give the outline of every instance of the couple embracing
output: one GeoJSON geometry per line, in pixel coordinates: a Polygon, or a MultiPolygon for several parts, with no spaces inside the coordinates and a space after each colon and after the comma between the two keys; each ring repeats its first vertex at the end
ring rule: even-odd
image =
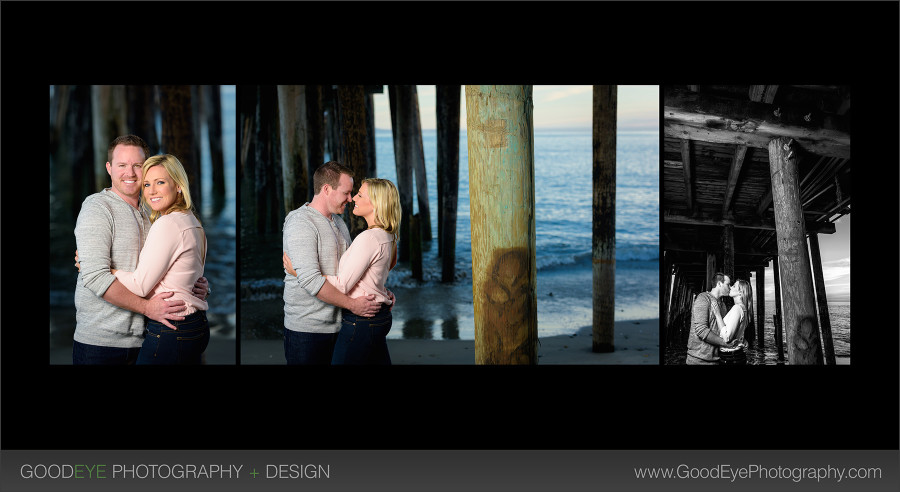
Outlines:
{"type": "Polygon", "coordinates": [[[313,177],[314,195],[312,201],[290,212],[285,219],[283,232],[284,300],[284,351],[287,365],[392,364],[385,339],[392,325],[391,310],[395,302],[394,295],[384,286],[389,273],[396,264],[401,212],[398,189],[391,181],[377,178],[364,179],[353,196],[353,170],[335,161],[329,161],[316,170],[313,177]],[[348,203],[353,203],[352,214],[365,219],[368,227],[353,240],[341,216],[348,203]]]}
{"type": "Polygon", "coordinates": [[[715,365],[746,364],[746,359],[744,333],[753,316],[752,312],[748,307],[752,301],[752,291],[748,280],[739,279],[732,285],[730,277],[722,273],[717,273],[710,279],[712,287],[709,291],[698,294],[693,304],[686,362],[689,365],[715,365]],[[722,298],[726,294],[734,299],[734,306],[726,312],[722,298]]]}
{"type": "Polygon", "coordinates": [[[85,198],[75,225],[76,249],[75,264],[79,271],[74,298],[76,309],[76,327],[73,343],[73,365],[200,364],[210,336],[206,315],[209,286],[203,274],[207,247],[206,237],[190,195],[188,177],[181,162],[171,154],[150,155],[149,145],[137,135],[123,135],[108,145],[106,169],[111,179],[111,186],[85,198]]]}

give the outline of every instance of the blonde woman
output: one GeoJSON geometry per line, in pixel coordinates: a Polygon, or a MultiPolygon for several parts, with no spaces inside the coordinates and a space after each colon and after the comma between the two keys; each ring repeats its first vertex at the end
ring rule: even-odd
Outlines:
{"type": "MultiPolygon", "coordinates": [[[[351,298],[374,295],[375,301],[381,303],[379,311],[372,317],[358,316],[348,309],[341,309],[342,321],[331,360],[331,364],[392,364],[385,339],[392,325],[391,307],[394,295],[385,288],[385,282],[391,269],[396,265],[401,212],[398,189],[390,180],[375,178],[370,178],[363,181],[357,194],[353,197],[354,205],[352,213],[366,220],[368,228],[357,235],[339,261],[337,275],[325,275],[326,280],[337,289],[351,298]]],[[[296,275],[289,258],[284,254],[283,261],[286,270],[292,275],[296,275]]]]}
{"type": "Polygon", "coordinates": [[[150,297],[161,292],[173,292],[172,300],[182,300],[185,304],[182,321],[172,321],[173,329],[147,317],[143,342],[136,364],[199,364],[209,341],[209,324],[206,316],[207,302],[192,295],[193,281],[203,274],[207,245],[205,233],[196,215],[190,194],[187,175],[180,161],[174,155],[166,154],[149,157],[142,165],[143,186],[141,200],[151,211],[150,220],[152,224],[139,257],[138,265],[134,272],[111,270],[119,281],[132,292],[141,297],[150,297]]]}
{"type": "Polygon", "coordinates": [[[713,310],[719,327],[721,338],[726,342],[736,341],[738,343],[733,347],[720,347],[720,364],[746,364],[746,355],[743,349],[748,345],[742,336],[753,317],[753,312],[746,307],[752,302],[752,291],[748,280],[738,279],[730,289],[729,294],[734,300],[734,305],[727,313],[724,318],[718,310],[713,310]]]}

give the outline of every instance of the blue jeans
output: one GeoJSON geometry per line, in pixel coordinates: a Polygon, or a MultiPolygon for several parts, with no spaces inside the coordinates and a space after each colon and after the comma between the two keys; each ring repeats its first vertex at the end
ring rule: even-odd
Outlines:
{"type": "Polygon", "coordinates": [[[386,342],[386,337],[392,326],[392,317],[389,305],[384,304],[378,313],[371,318],[359,317],[347,310],[342,310],[342,326],[335,346],[334,353],[331,363],[335,365],[344,364],[365,364],[392,365],[386,342]]]}
{"type": "Polygon", "coordinates": [[[146,325],[144,336],[144,341],[137,359],[137,364],[177,364],[184,365],[201,363],[201,356],[207,347],[210,339],[209,325],[205,311],[196,311],[181,321],[168,321],[178,329],[174,330],[158,322],[145,317],[146,325]]]}
{"type": "Polygon", "coordinates": [[[336,339],[338,333],[315,333],[294,331],[284,328],[284,352],[287,365],[330,365],[336,339]]]}
{"type": "Polygon", "coordinates": [[[135,365],[141,347],[125,348],[100,346],[81,343],[77,341],[73,341],[73,365],[135,365]]]}

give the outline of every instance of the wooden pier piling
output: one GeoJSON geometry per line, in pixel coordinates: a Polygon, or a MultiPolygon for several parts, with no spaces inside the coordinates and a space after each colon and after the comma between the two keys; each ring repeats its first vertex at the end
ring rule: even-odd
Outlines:
{"type": "Polygon", "coordinates": [[[465,88],[467,115],[468,155],[472,250],[473,292],[475,323],[475,364],[537,364],[536,256],[534,198],[533,107],[531,86],[469,86],[465,88]]]}
{"type": "Polygon", "coordinates": [[[592,352],[614,352],[615,276],[615,226],[617,85],[594,85],[593,90],[593,215],[592,225],[593,301],[592,352]]]}
{"type": "Polygon", "coordinates": [[[824,354],[824,362],[828,365],[835,365],[836,363],[831,327],[830,316],[829,312],[822,268],[822,262],[817,233],[811,233],[809,236],[809,243],[811,260],[813,271],[820,324],[819,324],[822,338],[824,354]]]}
{"type": "Polygon", "coordinates": [[[810,264],[806,242],[805,222],[799,196],[799,171],[792,139],[778,137],[769,142],[769,159],[778,250],[780,274],[786,285],[791,285],[790,295],[784,299],[784,315],[783,320],[788,342],[788,359],[790,364],[822,364],[821,342],[818,332],[810,264]]]}
{"type": "Polygon", "coordinates": [[[280,144],[280,152],[283,186],[283,209],[285,215],[305,203],[312,197],[307,197],[308,185],[307,171],[308,167],[307,140],[307,115],[305,86],[299,85],[277,85],[280,144]]]}
{"type": "Polygon", "coordinates": [[[452,282],[455,277],[455,250],[459,179],[459,141],[461,85],[436,85],[437,150],[438,222],[439,255],[442,263],[442,282],[452,282]]]}

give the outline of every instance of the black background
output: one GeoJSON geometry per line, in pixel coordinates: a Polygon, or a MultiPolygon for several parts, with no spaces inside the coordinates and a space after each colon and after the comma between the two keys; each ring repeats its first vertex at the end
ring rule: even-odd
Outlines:
{"type": "Polygon", "coordinates": [[[898,449],[898,102],[898,4],[894,2],[504,2],[488,4],[480,2],[197,2],[2,2],[2,254],[2,449],[617,449],[898,449]],[[42,238],[45,214],[47,86],[51,84],[502,83],[553,84],[600,84],[773,83],[853,85],[854,224],[852,241],[852,366],[752,366],[705,371],[686,366],[450,367],[300,368],[281,366],[210,366],[194,368],[48,366],[47,330],[39,320],[46,307],[42,238]],[[745,415],[742,437],[730,445],[717,439],[716,417],[726,404],[745,415]]]}

